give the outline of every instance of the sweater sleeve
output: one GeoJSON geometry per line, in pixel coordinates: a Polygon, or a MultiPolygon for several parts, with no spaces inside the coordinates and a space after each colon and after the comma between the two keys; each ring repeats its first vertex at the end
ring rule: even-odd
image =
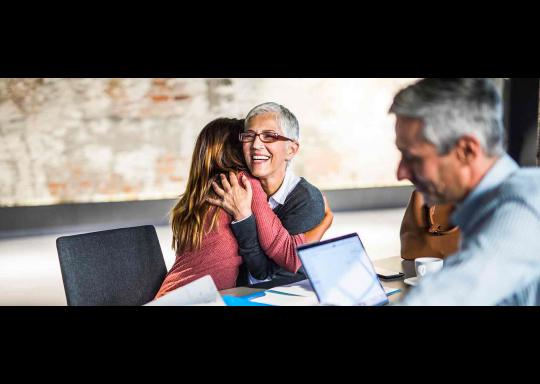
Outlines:
{"type": "Polygon", "coordinates": [[[256,223],[254,215],[252,215],[248,218],[236,223],[231,223],[231,228],[238,244],[238,251],[244,262],[249,273],[258,280],[264,280],[272,275],[276,269],[276,265],[266,256],[259,243],[256,223]]]}
{"type": "Polygon", "coordinates": [[[266,254],[271,259],[278,265],[295,274],[301,266],[301,262],[296,253],[296,247],[305,243],[305,237],[303,233],[291,236],[280,220],[268,205],[266,195],[259,181],[255,178],[249,177],[252,187],[253,192],[252,209],[260,246],[266,254]]]}
{"type": "MultiPolygon", "coordinates": [[[[239,222],[231,223],[231,229],[237,241],[239,254],[242,258],[248,272],[255,278],[259,280],[264,280],[273,276],[280,267],[266,255],[259,242],[256,220],[253,214],[249,217],[239,222]]],[[[258,180],[246,174],[254,190],[252,201],[252,211],[254,211],[254,205],[267,204],[267,197],[262,188],[258,180]]],[[[239,182],[241,182],[241,174],[238,174],[239,182]]]]}

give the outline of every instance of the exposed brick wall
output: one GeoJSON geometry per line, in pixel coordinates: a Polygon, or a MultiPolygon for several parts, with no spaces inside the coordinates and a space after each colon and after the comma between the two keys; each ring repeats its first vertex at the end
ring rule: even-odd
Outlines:
{"type": "Polygon", "coordinates": [[[172,198],[183,192],[195,139],[203,126],[217,116],[242,117],[254,106],[264,101],[276,101],[290,108],[299,118],[301,129],[301,150],[294,164],[297,173],[324,189],[350,188],[364,186],[394,185],[398,155],[393,142],[393,118],[386,113],[393,93],[413,79],[54,79],[0,79],[0,206],[172,198]]]}
{"type": "MultiPolygon", "coordinates": [[[[219,81],[172,79],[0,79],[0,135],[2,142],[0,157],[0,206],[70,202],[127,200],[174,197],[181,193],[182,184],[187,178],[187,169],[196,135],[209,120],[225,112],[219,108],[224,95],[219,81]]],[[[233,112],[226,115],[241,115],[233,112]]]]}

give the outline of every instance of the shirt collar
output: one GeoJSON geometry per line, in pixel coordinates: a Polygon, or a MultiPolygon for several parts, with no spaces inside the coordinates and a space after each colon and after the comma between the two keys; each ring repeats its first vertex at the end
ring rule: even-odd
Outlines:
{"type": "Polygon", "coordinates": [[[286,173],[283,181],[280,187],[274,194],[270,196],[269,201],[271,206],[284,205],[285,201],[288,196],[296,186],[300,180],[300,177],[296,176],[292,170],[291,167],[287,167],[286,173]]]}
{"type": "Polygon", "coordinates": [[[469,215],[474,211],[476,207],[480,206],[479,201],[486,193],[496,188],[501,184],[513,173],[519,168],[518,164],[507,154],[503,154],[496,162],[473,190],[457,208],[452,217],[452,220],[455,225],[464,226],[468,220],[469,215]]]}

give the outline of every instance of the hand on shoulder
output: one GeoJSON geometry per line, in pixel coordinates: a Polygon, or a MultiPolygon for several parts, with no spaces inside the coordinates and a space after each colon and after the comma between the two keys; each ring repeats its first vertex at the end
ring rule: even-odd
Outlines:
{"type": "Polygon", "coordinates": [[[220,199],[207,198],[207,201],[212,204],[222,208],[233,217],[235,221],[240,221],[252,215],[251,207],[252,195],[253,195],[252,186],[246,174],[238,175],[230,171],[228,179],[225,174],[220,174],[223,189],[216,182],[212,181],[212,187],[215,192],[220,198],[220,199]]]}

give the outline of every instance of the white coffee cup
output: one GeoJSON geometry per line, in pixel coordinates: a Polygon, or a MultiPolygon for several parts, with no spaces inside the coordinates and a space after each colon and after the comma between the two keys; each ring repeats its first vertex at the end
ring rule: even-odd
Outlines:
{"type": "Polygon", "coordinates": [[[443,259],[434,257],[424,257],[415,259],[415,268],[416,274],[418,279],[422,279],[424,277],[435,273],[441,270],[443,267],[444,262],[443,259]]]}

